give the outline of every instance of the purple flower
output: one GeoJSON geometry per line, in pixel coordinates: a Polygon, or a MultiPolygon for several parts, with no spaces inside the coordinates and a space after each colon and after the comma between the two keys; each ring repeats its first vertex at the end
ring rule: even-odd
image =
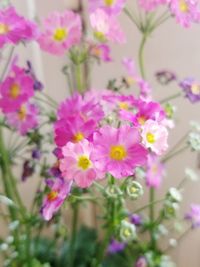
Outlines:
{"type": "Polygon", "coordinates": [[[34,81],[34,90],[37,91],[42,91],[42,90],[44,87],[42,83],[38,80],[35,74],[34,70],[30,61],[27,61],[27,69],[24,71],[28,74],[29,74],[34,81]]]}
{"type": "Polygon", "coordinates": [[[167,85],[171,82],[176,80],[177,78],[175,74],[176,73],[174,73],[171,71],[165,70],[161,70],[163,71],[159,71],[156,73],[156,77],[159,83],[163,85],[167,85]]]}
{"type": "Polygon", "coordinates": [[[130,219],[131,223],[132,223],[137,226],[141,225],[142,223],[142,219],[140,215],[136,214],[132,214],[131,216],[130,214],[130,219]]]}
{"type": "Polygon", "coordinates": [[[32,158],[35,159],[39,160],[41,157],[41,152],[38,148],[34,148],[36,149],[33,149],[32,154],[32,158]]]}
{"type": "Polygon", "coordinates": [[[185,219],[191,221],[192,223],[192,227],[195,228],[200,227],[200,205],[196,204],[191,204],[190,206],[190,210],[187,214],[186,212],[185,219]]]}
{"type": "Polygon", "coordinates": [[[125,248],[126,244],[122,242],[120,242],[114,239],[112,239],[107,249],[107,251],[109,254],[113,254],[123,251],[125,248]]]}
{"type": "Polygon", "coordinates": [[[189,102],[195,103],[199,101],[200,101],[200,82],[196,80],[193,78],[186,78],[186,79],[181,82],[180,82],[179,86],[182,88],[185,93],[186,98],[187,98],[191,101],[189,102]]]}

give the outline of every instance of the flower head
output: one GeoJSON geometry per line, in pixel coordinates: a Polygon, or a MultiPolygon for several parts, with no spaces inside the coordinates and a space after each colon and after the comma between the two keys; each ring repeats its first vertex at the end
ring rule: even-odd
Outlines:
{"type": "Polygon", "coordinates": [[[185,97],[189,99],[191,103],[195,103],[200,101],[200,82],[195,80],[194,78],[188,78],[184,80],[180,83],[180,86],[183,90],[185,93],[185,97]]]}
{"type": "Polygon", "coordinates": [[[32,78],[27,74],[26,75],[25,70],[15,65],[12,67],[11,71],[4,81],[0,84],[0,107],[4,113],[13,112],[18,111],[21,106],[24,103],[34,94],[34,82],[32,78]]]}
{"type": "Polygon", "coordinates": [[[112,14],[117,15],[121,12],[124,6],[125,6],[126,0],[89,0],[89,6],[90,12],[94,12],[97,9],[102,9],[107,13],[110,15],[112,14]]]}
{"type": "Polygon", "coordinates": [[[111,50],[110,52],[110,47],[106,44],[97,44],[99,45],[94,45],[90,47],[90,54],[98,59],[99,59],[105,62],[109,62],[112,61],[110,54],[111,50]]]}
{"type": "Polygon", "coordinates": [[[168,133],[167,129],[156,121],[150,120],[149,120],[143,125],[142,129],[142,133],[143,143],[146,147],[151,149],[151,151],[158,155],[161,155],[167,150],[168,146],[168,133]]]}
{"type": "Polygon", "coordinates": [[[190,211],[186,213],[185,218],[186,219],[192,222],[192,224],[193,228],[200,227],[200,205],[196,204],[191,204],[190,209],[190,211]]]}
{"type": "Polygon", "coordinates": [[[126,177],[133,174],[134,170],[137,166],[141,166],[145,164],[147,156],[147,150],[141,145],[140,140],[140,134],[136,128],[132,128],[128,126],[123,126],[118,129],[108,126],[104,126],[98,132],[94,133],[93,139],[94,147],[94,156],[95,164],[97,168],[104,172],[108,172],[116,178],[121,178],[126,177]]]}
{"type": "Polygon", "coordinates": [[[94,32],[94,37],[95,35],[96,39],[102,42],[110,41],[118,43],[125,43],[126,39],[124,34],[118,21],[117,20],[116,16],[106,14],[102,9],[97,9],[96,11],[90,14],[90,22],[94,32]]]}
{"type": "Polygon", "coordinates": [[[40,45],[43,50],[55,55],[62,55],[66,52],[73,46],[79,43],[81,38],[81,33],[82,29],[80,16],[72,11],[66,10],[64,13],[54,12],[50,14],[49,15],[43,22],[43,30],[40,35],[38,39],[38,41],[40,45]]]}
{"type": "Polygon", "coordinates": [[[135,265],[135,267],[148,267],[148,263],[145,257],[140,257],[137,261],[135,265]]]}
{"type": "Polygon", "coordinates": [[[127,222],[129,221],[124,220],[121,222],[120,231],[120,237],[123,242],[127,242],[135,240],[137,237],[136,228],[134,224],[127,222]]]}
{"type": "Polygon", "coordinates": [[[77,185],[82,188],[85,188],[90,186],[94,180],[101,178],[102,178],[102,173],[101,173],[96,170],[92,156],[93,151],[93,147],[91,143],[90,144],[87,140],[83,140],[82,142],[75,144],[70,142],[65,146],[62,148],[64,158],[60,160],[60,168],[62,175],[66,180],[70,181],[74,180],[77,185]]]}
{"type": "Polygon", "coordinates": [[[120,242],[114,239],[112,239],[107,249],[107,251],[109,254],[113,254],[118,253],[124,250],[126,246],[127,245],[123,242],[120,242]]]}
{"type": "Polygon", "coordinates": [[[49,179],[45,182],[47,182],[47,185],[50,189],[51,190],[45,198],[44,197],[43,204],[41,209],[41,213],[45,220],[50,220],[53,216],[59,209],[69,194],[71,189],[72,182],[64,181],[64,180],[60,178],[55,178],[57,179],[49,179]]]}
{"type": "Polygon", "coordinates": [[[38,123],[38,115],[39,111],[37,106],[33,104],[29,103],[25,103],[27,104],[22,104],[18,110],[14,112],[7,113],[6,116],[6,117],[8,124],[16,129],[23,135],[24,135],[31,130],[37,127],[38,123]]]}
{"type": "Polygon", "coordinates": [[[148,157],[147,166],[146,179],[146,183],[148,187],[159,188],[162,182],[163,177],[165,174],[165,170],[164,165],[160,163],[159,157],[154,154],[149,154],[148,157]]]}
{"type": "Polygon", "coordinates": [[[159,5],[163,5],[168,3],[171,1],[169,0],[139,0],[139,4],[146,12],[150,12],[156,9],[159,5]]]}
{"type": "Polygon", "coordinates": [[[38,33],[36,25],[32,22],[27,20],[23,17],[17,14],[17,13],[14,7],[8,7],[8,8],[0,10],[0,48],[1,48],[6,44],[16,44],[20,42],[21,41],[26,41],[34,39],[37,35],[38,33]]]}

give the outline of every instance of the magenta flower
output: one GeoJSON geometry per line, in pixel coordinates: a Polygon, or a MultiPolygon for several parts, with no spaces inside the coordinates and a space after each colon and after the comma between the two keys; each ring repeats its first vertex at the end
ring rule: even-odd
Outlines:
{"type": "Polygon", "coordinates": [[[162,180],[165,174],[165,169],[164,165],[160,162],[159,157],[154,154],[150,154],[149,153],[147,162],[146,179],[146,183],[148,187],[157,188],[158,188],[161,186],[162,180]]]}
{"type": "Polygon", "coordinates": [[[193,103],[199,102],[200,100],[200,82],[195,80],[194,78],[188,78],[184,80],[179,84],[181,88],[182,88],[185,93],[185,96],[193,103]]]}
{"type": "Polygon", "coordinates": [[[93,120],[89,120],[85,122],[81,117],[77,115],[77,117],[73,117],[65,120],[66,119],[61,119],[56,122],[54,126],[55,130],[55,143],[60,147],[61,147],[67,144],[67,142],[72,142],[77,143],[83,140],[84,139],[91,139],[93,133],[96,129],[96,122],[93,120]]]}
{"type": "Polygon", "coordinates": [[[117,15],[121,12],[125,5],[126,1],[127,0],[89,0],[89,8],[90,12],[93,12],[98,9],[102,9],[107,13],[110,15],[112,14],[117,15]]]}
{"type": "Polygon", "coordinates": [[[139,5],[147,12],[150,12],[154,10],[160,5],[166,4],[170,2],[172,0],[138,0],[139,1],[139,5]]]}
{"type": "Polygon", "coordinates": [[[67,10],[64,13],[54,12],[50,14],[49,15],[43,22],[43,30],[38,39],[38,41],[42,49],[52,54],[60,56],[67,52],[71,47],[79,43],[81,39],[82,29],[81,20],[79,15],[71,11],[67,10]]]}
{"type": "Polygon", "coordinates": [[[98,45],[94,45],[90,47],[90,55],[91,55],[105,62],[109,62],[112,61],[110,54],[111,53],[110,48],[108,45],[104,44],[100,44],[98,45]]]}
{"type": "Polygon", "coordinates": [[[192,226],[193,228],[200,227],[200,205],[196,204],[191,204],[190,209],[190,211],[185,215],[185,219],[186,219],[192,222],[192,226]]]}
{"type": "Polygon", "coordinates": [[[97,171],[94,165],[94,163],[92,157],[93,149],[93,145],[86,140],[83,140],[82,142],[75,144],[70,142],[65,146],[64,146],[62,150],[64,158],[60,160],[60,168],[62,175],[66,180],[70,181],[74,180],[77,185],[82,188],[86,188],[90,186],[94,180],[101,178],[102,178],[102,173],[98,172],[97,171]]]}
{"type": "Polygon", "coordinates": [[[32,22],[27,20],[23,17],[17,14],[15,8],[13,7],[8,7],[8,8],[0,10],[0,48],[1,48],[6,44],[16,44],[21,41],[26,41],[31,40],[37,37],[38,33],[38,31],[36,25],[32,22]]]}
{"type": "Polygon", "coordinates": [[[38,107],[33,104],[27,103],[25,104],[23,104],[17,111],[8,113],[7,112],[6,117],[8,124],[16,129],[20,132],[20,134],[24,135],[31,130],[37,127],[38,123],[38,115],[39,111],[38,107]]]}
{"type": "Polygon", "coordinates": [[[71,189],[72,183],[73,182],[64,181],[64,180],[60,178],[55,178],[57,179],[47,179],[46,181],[47,185],[51,190],[48,195],[44,198],[43,203],[41,210],[41,213],[45,220],[49,221],[53,216],[59,209],[62,205],[66,198],[69,194],[71,189]]]}
{"type": "Polygon", "coordinates": [[[198,6],[199,2],[198,0],[171,0],[170,6],[172,14],[175,15],[177,23],[181,24],[182,26],[187,28],[188,27],[192,24],[191,23],[199,22],[200,16],[200,11],[198,6]]]}
{"type": "Polygon", "coordinates": [[[152,152],[153,152],[158,155],[162,155],[168,148],[168,132],[166,128],[161,124],[156,121],[150,120],[149,120],[145,122],[145,123],[142,127],[142,133],[141,133],[143,140],[143,144],[144,144],[146,148],[150,148],[152,152]]]}
{"type": "Polygon", "coordinates": [[[104,126],[98,132],[94,133],[93,139],[94,147],[94,158],[96,167],[103,172],[108,172],[116,178],[121,178],[126,177],[134,173],[134,169],[138,166],[142,166],[146,163],[147,155],[147,150],[141,145],[140,140],[140,135],[138,130],[129,126],[123,126],[118,129],[108,126],[104,126]]]}
{"type": "Polygon", "coordinates": [[[110,41],[122,44],[123,43],[125,43],[126,39],[124,34],[118,21],[117,20],[116,16],[110,15],[109,15],[102,10],[101,9],[97,9],[96,11],[90,14],[90,22],[94,32],[94,35],[98,41],[103,42],[110,41]]]}
{"type": "Polygon", "coordinates": [[[21,106],[24,103],[31,97],[33,96],[34,92],[34,82],[32,78],[27,74],[26,75],[25,70],[15,65],[13,65],[9,75],[7,77],[0,85],[0,107],[4,113],[13,112],[18,111],[21,106]]]}
{"type": "Polygon", "coordinates": [[[110,108],[113,110],[130,110],[134,108],[136,104],[136,101],[133,95],[123,95],[115,93],[113,93],[109,95],[102,96],[103,100],[109,103],[110,108]]]}
{"type": "Polygon", "coordinates": [[[86,123],[89,120],[93,119],[94,121],[98,122],[103,118],[104,114],[104,113],[100,105],[96,99],[94,98],[87,99],[78,94],[74,94],[73,96],[62,103],[61,104],[58,110],[58,117],[59,119],[76,118],[78,114],[86,123]]]}

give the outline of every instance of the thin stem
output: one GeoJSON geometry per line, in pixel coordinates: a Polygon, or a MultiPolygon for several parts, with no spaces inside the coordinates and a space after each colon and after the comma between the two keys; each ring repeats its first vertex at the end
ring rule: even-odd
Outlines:
{"type": "Polygon", "coordinates": [[[139,65],[142,78],[145,79],[145,75],[144,64],[144,48],[147,40],[147,36],[149,36],[145,33],[143,33],[143,36],[140,44],[139,51],[139,56],[138,61],[139,59],[139,65]]]}
{"type": "Polygon", "coordinates": [[[58,106],[58,103],[51,97],[42,91],[41,90],[40,94],[45,97],[56,107],[58,106]]]}
{"type": "Polygon", "coordinates": [[[79,208],[77,203],[76,203],[71,207],[73,207],[73,211],[72,226],[72,233],[70,245],[70,258],[69,267],[74,267],[75,253],[76,234],[77,232],[78,215],[78,212],[79,208]]]}
{"type": "MultiPolygon", "coordinates": [[[[151,204],[149,207],[149,213],[150,221],[153,223],[155,219],[155,215],[154,204],[151,204]]],[[[156,244],[156,241],[154,235],[154,226],[150,229],[151,241],[152,248],[155,248],[156,244]]],[[[155,199],[155,190],[154,188],[150,188],[149,195],[149,201],[150,203],[154,203],[155,199]]]]}
{"type": "Polygon", "coordinates": [[[174,157],[178,155],[189,148],[189,147],[188,143],[187,145],[177,151],[176,151],[163,159],[162,162],[165,163],[174,157]]]}
{"type": "Polygon", "coordinates": [[[2,73],[0,77],[0,82],[3,80],[8,68],[14,52],[15,46],[11,47],[8,58],[6,62],[5,66],[2,73]]]}
{"type": "Polygon", "coordinates": [[[125,7],[124,10],[125,13],[129,18],[136,26],[140,31],[140,25],[137,18],[130,12],[128,8],[125,7]]]}
{"type": "Polygon", "coordinates": [[[83,74],[82,64],[80,63],[76,65],[75,66],[75,70],[76,84],[77,90],[80,92],[78,93],[83,93],[85,88],[84,89],[83,74]]]}
{"type": "Polygon", "coordinates": [[[159,199],[161,200],[156,200],[152,202],[151,202],[148,204],[134,211],[133,213],[138,213],[148,208],[152,205],[155,205],[163,202],[164,201],[166,200],[164,199],[159,199]]]}
{"type": "Polygon", "coordinates": [[[173,100],[180,97],[182,94],[181,93],[177,93],[173,95],[163,99],[159,101],[162,105],[163,104],[171,100],[173,100]]]}

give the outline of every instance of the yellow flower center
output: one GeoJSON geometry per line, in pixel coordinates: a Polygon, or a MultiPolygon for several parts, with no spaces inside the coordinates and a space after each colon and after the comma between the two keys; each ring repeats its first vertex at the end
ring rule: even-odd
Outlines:
{"type": "Polygon", "coordinates": [[[157,174],[158,170],[158,166],[157,165],[153,165],[152,168],[152,170],[153,174],[157,174]]]}
{"type": "Polygon", "coordinates": [[[191,88],[191,92],[195,95],[199,95],[200,93],[200,85],[196,84],[193,84],[191,88]]]}
{"type": "Polygon", "coordinates": [[[180,1],[180,5],[179,3],[180,9],[180,11],[184,13],[188,12],[189,8],[187,3],[185,2],[187,1],[181,0],[180,1]]]}
{"type": "Polygon", "coordinates": [[[9,32],[9,28],[8,25],[4,24],[5,23],[0,23],[0,35],[3,34],[1,35],[8,33],[9,32]]]}
{"type": "Polygon", "coordinates": [[[138,191],[138,188],[134,187],[136,186],[131,186],[130,191],[130,192],[134,194],[135,193],[138,191]]]}
{"type": "Polygon", "coordinates": [[[138,121],[140,125],[144,125],[146,121],[146,120],[145,116],[140,116],[138,119],[138,121]]]}
{"type": "Polygon", "coordinates": [[[146,138],[148,142],[152,144],[155,143],[156,139],[155,141],[155,136],[151,133],[147,133],[146,138]]]}
{"type": "Polygon", "coordinates": [[[9,94],[11,98],[16,99],[20,94],[20,86],[17,84],[13,84],[10,88],[10,94],[9,94]]]}
{"type": "Polygon", "coordinates": [[[115,146],[111,146],[110,153],[110,158],[117,161],[121,161],[125,159],[127,155],[127,152],[125,148],[123,148],[125,147],[121,145],[117,145],[115,146]]]}
{"type": "Polygon", "coordinates": [[[99,31],[95,31],[94,33],[94,37],[99,41],[101,42],[105,42],[106,41],[106,37],[104,33],[99,31]]]}
{"type": "Polygon", "coordinates": [[[86,169],[90,168],[91,164],[91,162],[87,156],[83,155],[79,157],[78,162],[78,167],[79,167],[84,170],[88,170],[86,169]]]}
{"type": "Polygon", "coordinates": [[[125,229],[123,233],[125,237],[129,237],[131,234],[131,233],[130,229],[126,228],[128,229],[125,229]]]}
{"type": "Polygon", "coordinates": [[[100,57],[101,55],[101,49],[97,48],[99,47],[94,47],[92,50],[92,54],[97,57],[100,57]]]}
{"type": "Polygon", "coordinates": [[[26,117],[26,110],[25,106],[21,106],[21,107],[18,112],[18,115],[20,120],[24,120],[26,117]]]}
{"type": "Polygon", "coordinates": [[[109,7],[111,7],[115,2],[115,0],[104,0],[105,5],[109,7]]]}
{"type": "Polygon", "coordinates": [[[47,197],[49,201],[53,201],[57,199],[58,195],[58,192],[54,191],[51,191],[47,196],[47,197]]]}
{"type": "Polygon", "coordinates": [[[77,143],[83,140],[84,138],[84,137],[83,133],[79,132],[78,133],[74,135],[73,140],[73,141],[77,143]]]}
{"type": "Polygon", "coordinates": [[[128,110],[129,107],[127,103],[125,102],[121,102],[118,104],[120,109],[127,110],[128,110]]]}
{"type": "Polygon", "coordinates": [[[67,37],[68,36],[68,32],[66,28],[57,28],[55,31],[53,36],[54,40],[60,42],[64,41],[67,37]]]}

